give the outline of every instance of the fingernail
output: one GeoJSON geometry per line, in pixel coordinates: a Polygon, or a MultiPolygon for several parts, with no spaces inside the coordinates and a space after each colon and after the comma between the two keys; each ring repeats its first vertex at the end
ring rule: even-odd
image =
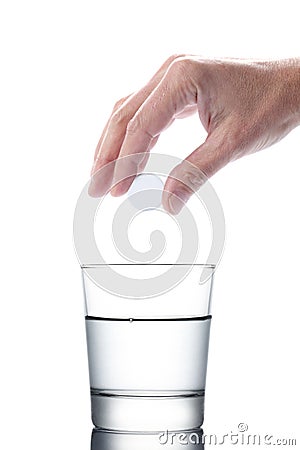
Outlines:
{"type": "Polygon", "coordinates": [[[186,192],[182,191],[176,191],[170,195],[168,199],[169,212],[174,215],[177,215],[182,209],[188,198],[188,196],[186,192]]]}

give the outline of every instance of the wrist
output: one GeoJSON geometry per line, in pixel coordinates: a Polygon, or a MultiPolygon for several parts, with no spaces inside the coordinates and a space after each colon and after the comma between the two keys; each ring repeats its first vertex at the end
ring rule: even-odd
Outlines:
{"type": "Polygon", "coordinates": [[[300,58],[295,58],[281,61],[280,66],[280,73],[281,91],[283,107],[287,113],[287,119],[291,121],[294,126],[300,125],[300,58]]]}

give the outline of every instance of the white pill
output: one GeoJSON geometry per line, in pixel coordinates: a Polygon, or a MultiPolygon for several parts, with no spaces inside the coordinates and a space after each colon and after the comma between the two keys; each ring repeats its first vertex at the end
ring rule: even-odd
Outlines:
{"type": "Polygon", "coordinates": [[[153,209],[158,208],[161,204],[162,195],[163,187],[164,186],[162,181],[157,175],[149,173],[144,173],[137,176],[129,189],[127,194],[130,201],[133,206],[138,210],[153,209]]]}

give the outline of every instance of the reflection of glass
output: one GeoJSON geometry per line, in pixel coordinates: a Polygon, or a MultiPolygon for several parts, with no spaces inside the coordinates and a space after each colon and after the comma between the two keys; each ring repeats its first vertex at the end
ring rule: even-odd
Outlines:
{"type": "MultiPolygon", "coordinates": [[[[174,288],[153,298],[134,299],[121,297],[104,291],[97,286],[94,280],[95,271],[99,272],[102,278],[112,268],[103,264],[82,267],[86,305],[86,322],[93,423],[98,428],[128,431],[153,431],[191,429],[202,426],[203,420],[205,386],[210,323],[210,299],[212,283],[212,276],[203,284],[199,283],[202,270],[214,272],[214,265],[190,265],[186,278],[174,288]]],[[[159,271],[169,270],[174,265],[134,264],[113,267],[132,279],[152,278],[159,271]]]]}
{"type": "Polygon", "coordinates": [[[175,433],[173,432],[167,431],[160,433],[126,433],[97,430],[93,430],[91,441],[91,450],[161,450],[165,449],[182,450],[182,449],[205,450],[202,441],[203,432],[201,428],[195,430],[183,431],[180,430],[175,433]]]}

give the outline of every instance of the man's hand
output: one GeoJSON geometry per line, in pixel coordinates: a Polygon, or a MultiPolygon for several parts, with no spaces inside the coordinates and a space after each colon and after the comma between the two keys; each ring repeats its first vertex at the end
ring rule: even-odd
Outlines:
{"type": "MultiPolygon", "coordinates": [[[[198,112],[201,121],[207,132],[207,139],[185,159],[191,163],[209,178],[228,163],[245,155],[267,147],[280,140],[300,123],[300,59],[294,59],[275,61],[263,61],[231,59],[204,59],[195,56],[177,55],[168,59],[148,83],[140,90],[117,102],[103,132],[96,149],[89,193],[93,196],[100,196],[112,186],[111,195],[118,196],[124,194],[129,188],[135,176],[130,176],[114,186],[114,180],[126,178],[126,172],[137,174],[143,170],[147,161],[147,154],[158,140],[160,133],[172,124],[174,120],[198,112]],[[130,162],[131,167],[115,165],[113,170],[103,178],[97,177],[97,171],[108,163],[126,155],[137,155],[130,162]],[[122,177],[117,173],[122,169],[122,177]]],[[[199,188],[203,182],[198,170],[192,171],[192,165],[182,163],[173,169],[166,182],[163,195],[163,207],[172,214],[177,214],[183,205],[178,199],[186,202],[194,190],[199,188]]]]}

